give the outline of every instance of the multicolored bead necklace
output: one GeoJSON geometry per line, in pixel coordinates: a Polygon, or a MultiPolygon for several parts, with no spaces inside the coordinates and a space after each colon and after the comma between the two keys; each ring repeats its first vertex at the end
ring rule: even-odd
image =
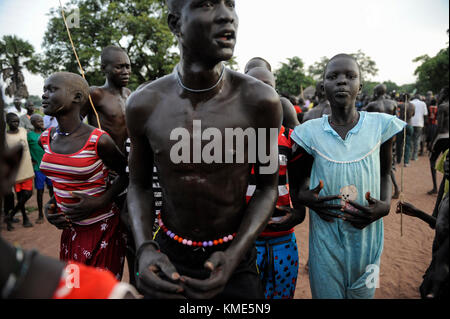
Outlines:
{"type": "Polygon", "coordinates": [[[196,247],[209,247],[218,245],[226,243],[233,240],[236,235],[236,233],[228,235],[218,239],[210,241],[193,241],[189,239],[183,238],[182,237],[177,235],[171,231],[166,227],[162,221],[161,216],[159,213],[158,217],[159,227],[160,225],[161,230],[163,230],[166,235],[172,239],[184,245],[196,247]]]}

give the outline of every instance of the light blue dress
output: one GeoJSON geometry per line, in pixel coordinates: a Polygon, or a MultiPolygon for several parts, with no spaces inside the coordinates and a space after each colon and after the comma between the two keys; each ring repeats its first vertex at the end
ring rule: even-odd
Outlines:
{"type": "MultiPolygon", "coordinates": [[[[381,113],[369,113],[362,111],[357,125],[349,131],[344,141],[330,125],[326,114],[321,118],[308,121],[296,127],[291,138],[314,158],[310,181],[310,189],[315,188],[322,179],[325,185],[318,196],[336,195],[340,194],[363,205],[368,205],[364,195],[370,190],[372,198],[380,199],[380,146],[400,131],[407,124],[393,116],[381,113]]],[[[376,288],[374,277],[379,266],[383,245],[383,220],[379,219],[362,230],[353,227],[349,222],[337,219],[330,223],[320,218],[314,211],[310,210],[309,247],[309,272],[312,297],[333,299],[350,298],[373,298],[376,288]]],[[[340,200],[328,202],[340,204],[340,200]]]]}

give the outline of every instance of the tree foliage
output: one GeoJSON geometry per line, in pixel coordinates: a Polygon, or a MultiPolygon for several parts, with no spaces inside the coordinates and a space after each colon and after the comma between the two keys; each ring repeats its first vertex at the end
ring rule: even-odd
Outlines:
{"type": "MultiPolygon", "coordinates": [[[[359,49],[356,53],[349,54],[356,59],[360,67],[361,71],[362,79],[367,80],[371,78],[372,76],[376,76],[378,72],[378,68],[376,66],[376,62],[360,50],[359,49]]],[[[322,79],[325,68],[329,60],[329,57],[322,56],[320,60],[316,62],[308,68],[308,75],[312,77],[316,82],[322,79]]]]}
{"type": "Polygon", "coordinates": [[[305,75],[304,64],[300,57],[293,57],[288,59],[288,63],[282,63],[282,67],[274,72],[276,79],[276,89],[280,92],[296,96],[300,95],[301,87],[305,88],[309,86],[314,84],[314,80],[309,76],[305,75]]]}
{"type": "Polygon", "coordinates": [[[416,69],[414,74],[417,76],[417,83],[416,81],[417,90],[423,94],[430,90],[434,92],[438,92],[444,87],[449,85],[449,47],[440,50],[438,54],[434,57],[430,57],[427,55],[420,56],[413,60],[413,62],[421,63],[416,69]]]}
{"type": "Polygon", "coordinates": [[[36,61],[34,57],[34,47],[28,42],[17,37],[18,36],[5,35],[0,41],[0,70],[3,77],[3,81],[6,83],[5,94],[11,97],[28,98],[29,93],[25,84],[24,76],[22,71],[24,68],[35,74],[36,69],[36,61]]]}
{"type": "MultiPolygon", "coordinates": [[[[64,9],[67,19],[79,12],[79,24],[70,28],[72,38],[87,79],[91,85],[101,85],[105,81],[100,66],[100,55],[103,48],[109,45],[116,45],[122,47],[127,53],[130,58],[132,71],[129,86],[133,90],[141,83],[159,78],[171,72],[179,60],[179,56],[174,49],[176,44],[175,38],[167,26],[167,11],[164,0],[71,0],[64,9]]],[[[76,73],[80,71],[70,44],[61,13],[60,8],[52,8],[49,14],[50,18],[43,42],[44,53],[41,57],[40,72],[45,77],[54,72],[63,70],[76,73]]]]}

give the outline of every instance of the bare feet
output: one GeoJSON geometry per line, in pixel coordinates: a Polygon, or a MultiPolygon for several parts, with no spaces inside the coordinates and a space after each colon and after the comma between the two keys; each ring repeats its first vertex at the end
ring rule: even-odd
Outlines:
{"type": "Polygon", "coordinates": [[[40,224],[44,223],[44,218],[43,217],[39,217],[35,222],[36,224],[40,224]]]}

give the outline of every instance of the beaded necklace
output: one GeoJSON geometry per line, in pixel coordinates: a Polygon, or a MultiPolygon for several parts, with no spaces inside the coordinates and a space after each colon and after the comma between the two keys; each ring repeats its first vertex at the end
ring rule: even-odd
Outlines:
{"type": "Polygon", "coordinates": [[[233,240],[236,235],[236,233],[231,234],[215,240],[205,241],[194,241],[189,239],[183,238],[182,237],[177,235],[171,231],[166,227],[162,221],[161,216],[161,214],[158,215],[158,220],[160,228],[162,229],[167,236],[181,244],[189,246],[198,247],[209,247],[218,245],[226,243],[233,240]]]}

